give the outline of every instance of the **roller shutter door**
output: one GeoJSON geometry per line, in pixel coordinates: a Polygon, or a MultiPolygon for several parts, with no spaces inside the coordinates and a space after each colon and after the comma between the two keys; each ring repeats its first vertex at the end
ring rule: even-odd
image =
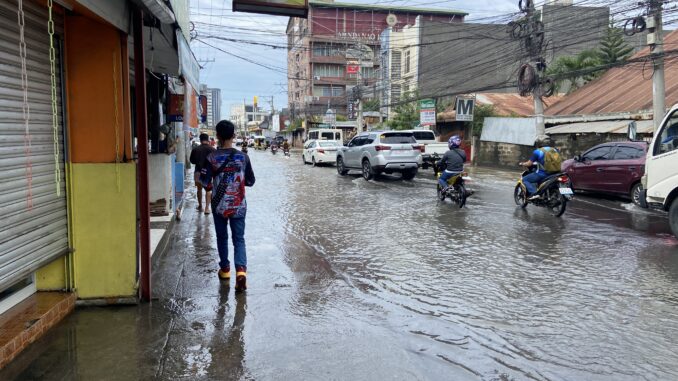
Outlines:
{"type": "MultiPolygon", "coordinates": [[[[68,248],[68,223],[63,150],[64,144],[61,86],[60,52],[57,46],[57,87],[59,122],[59,158],[58,165],[61,172],[60,194],[58,196],[55,175],[55,153],[52,120],[50,64],[49,55],[49,37],[47,29],[48,13],[46,8],[39,3],[29,0],[23,0],[25,27],[24,35],[27,48],[28,97],[30,109],[30,128],[32,147],[30,158],[32,163],[32,209],[27,206],[27,156],[24,149],[23,94],[21,82],[21,62],[19,54],[19,27],[17,21],[18,0],[2,0],[0,5],[0,292],[66,252],[68,248]]],[[[53,12],[56,34],[63,37],[63,17],[60,12],[53,12]]]]}

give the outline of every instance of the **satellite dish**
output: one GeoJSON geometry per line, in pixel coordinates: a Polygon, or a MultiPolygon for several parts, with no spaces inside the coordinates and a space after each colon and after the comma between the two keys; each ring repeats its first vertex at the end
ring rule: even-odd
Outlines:
{"type": "Polygon", "coordinates": [[[398,21],[397,17],[393,14],[389,14],[386,18],[386,24],[392,27],[396,25],[398,21]]]}

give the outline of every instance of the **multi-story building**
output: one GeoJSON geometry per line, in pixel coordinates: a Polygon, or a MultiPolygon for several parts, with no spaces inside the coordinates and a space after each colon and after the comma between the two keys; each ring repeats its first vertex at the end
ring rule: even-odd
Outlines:
{"type": "Polygon", "coordinates": [[[253,122],[261,123],[269,116],[270,112],[266,111],[259,107],[252,104],[246,104],[232,104],[230,108],[230,120],[236,127],[242,131],[246,131],[247,129],[248,123],[253,122]]]}
{"type": "Polygon", "coordinates": [[[381,35],[381,52],[380,63],[381,67],[379,81],[376,87],[379,93],[380,105],[380,110],[383,116],[387,118],[391,117],[394,103],[399,101],[402,96],[413,95],[418,92],[418,79],[420,40],[420,17],[417,17],[413,25],[407,25],[397,32],[389,26],[381,35]]]}
{"type": "Polygon", "coordinates": [[[205,87],[201,89],[201,95],[206,96],[207,100],[207,118],[206,125],[210,128],[214,128],[221,119],[221,90],[216,88],[207,88],[206,85],[200,85],[205,87]]]}
{"type": "Polygon", "coordinates": [[[308,19],[290,18],[287,28],[288,44],[288,102],[293,118],[321,115],[329,108],[337,110],[338,114],[345,116],[348,112],[348,98],[354,88],[362,79],[362,85],[374,86],[379,78],[380,34],[389,26],[395,32],[400,32],[405,26],[414,24],[419,15],[423,19],[440,23],[462,23],[467,13],[451,10],[339,3],[328,1],[309,0],[308,19]],[[355,69],[355,64],[362,66],[359,73],[347,74],[348,65],[355,69]],[[363,51],[362,58],[356,59],[355,51],[363,51]]]}

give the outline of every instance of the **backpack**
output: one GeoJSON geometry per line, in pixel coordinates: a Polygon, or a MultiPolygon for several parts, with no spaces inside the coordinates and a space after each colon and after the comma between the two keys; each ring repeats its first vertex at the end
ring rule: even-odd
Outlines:
{"type": "Polygon", "coordinates": [[[548,173],[557,173],[561,171],[562,158],[559,152],[554,148],[546,149],[541,147],[541,150],[544,154],[544,170],[548,173]]]}

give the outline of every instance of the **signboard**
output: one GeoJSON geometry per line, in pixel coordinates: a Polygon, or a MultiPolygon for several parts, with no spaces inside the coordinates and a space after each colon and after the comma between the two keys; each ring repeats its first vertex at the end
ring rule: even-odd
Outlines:
{"type": "Polygon", "coordinates": [[[169,99],[167,121],[170,122],[182,122],[184,115],[184,106],[185,96],[182,94],[170,94],[169,99]]]}
{"type": "Polygon", "coordinates": [[[188,42],[180,30],[177,28],[176,35],[178,46],[178,52],[180,68],[180,73],[183,77],[194,89],[198,89],[200,84],[199,81],[199,75],[200,67],[196,59],[191,50],[188,42]]]}
{"type": "Polygon", "coordinates": [[[200,95],[199,98],[200,118],[200,122],[202,123],[206,123],[207,121],[207,96],[205,95],[200,95]]]}
{"type": "Polygon", "coordinates": [[[308,13],[308,0],[233,0],[232,5],[233,12],[243,12],[256,13],[306,18],[308,13]]]}
{"type": "Polygon", "coordinates": [[[456,121],[473,121],[474,108],[475,104],[475,98],[466,98],[458,97],[456,103],[456,121]]]}
{"type": "Polygon", "coordinates": [[[368,46],[364,44],[359,44],[355,47],[351,47],[346,50],[346,57],[348,60],[352,60],[359,61],[357,60],[370,61],[374,61],[374,53],[372,49],[368,46]]]}
{"type": "Polygon", "coordinates": [[[349,64],[348,66],[347,64],[346,70],[347,74],[358,74],[360,71],[360,66],[358,65],[349,64]]]}
{"type": "Polygon", "coordinates": [[[423,99],[419,101],[420,115],[420,126],[432,126],[436,124],[436,120],[435,99],[423,99]]]}

